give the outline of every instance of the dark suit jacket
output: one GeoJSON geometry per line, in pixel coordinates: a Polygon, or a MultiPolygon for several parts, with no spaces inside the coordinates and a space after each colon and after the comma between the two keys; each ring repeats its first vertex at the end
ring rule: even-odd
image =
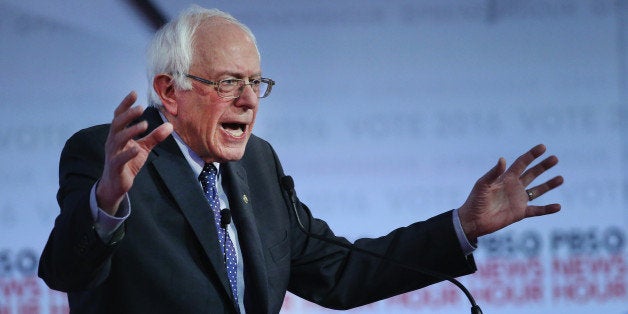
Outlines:
{"type": "MultiPolygon", "coordinates": [[[[103,171],[104,147],[109,125],[100,125],[80,131],[68,140],[61,155],[60,168],[60,186],[57,197],[61,209],[40,260],[39,274],[51,288],[67,292],[72,313],[236,313],[237,309],[232,300],[210,208],[193,173],[172,137],[156,146],[136,178],[129,194],[132,211],[130,216],[114,237],[111,243],[103,243],[95,232],[89,208],[90,190],[103,171]]],[[[245,283],[245,305],[248,313],[279,313],[286,290],[324,306],[341,309],[358,306],[434,283],[436,279],[409,271],[371,257],[309,238],[297,228],[288,197],[279,184],[284,174],[278,159],[270,144],[254,135],[250,137],[243,160],[222,164],[223,183],[227,192],[243,255],[245,283]]],[[[431,219],[398,229],[381,238],[357,240],[356,245],[406,262],[457,276],[475,271],[473,260],[462,255],[452,224],[451,211],[431,219]]],[[[300,215],[312,232],[333,237],[333,233],[322,220],[306,220],[305,205],[299,203],[300,215]]],[[[156,110],[148,107],[143,117],[153,129],[162,122],[156,110]]]]}

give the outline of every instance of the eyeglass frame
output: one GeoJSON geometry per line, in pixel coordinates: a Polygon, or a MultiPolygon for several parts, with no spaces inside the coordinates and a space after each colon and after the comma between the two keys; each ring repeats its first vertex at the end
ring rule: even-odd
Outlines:
{"type": "Polygon", "coordinates": [[[265,78],[263,77],[249,81],[248,83],[243,79],[230,78],[221,80],[217,82],[211,81],[188,73],[184,73],[185,77],[186,77],[207,85],[215,86],[217,92],[219,97],[226,99],[236,99],[241,96],[246,85],[250,85],[252,89],[255,81],[259,81],[261,85],[261,83],[266,83],[268,86],[264,94],[263,95],[259,94],[258,97],[259,99],[266,98],[271,92],[272,88],[275,84],[275,81],[269,78],[265,78]],[[220,91],[220,85],[225,81],[237,81],[239,85],[238,92],[237,96],[226,96],[221,93],[224,93],[220,91]]]}

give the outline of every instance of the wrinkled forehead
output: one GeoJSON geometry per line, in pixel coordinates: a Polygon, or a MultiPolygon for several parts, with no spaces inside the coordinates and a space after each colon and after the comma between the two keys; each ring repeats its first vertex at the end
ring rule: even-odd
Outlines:
{"type": "Polygon", "coordinates": [[[196,30],[193,39],[193,47],[194,51],[206,51],[204,52],[218,51],[237,47],[241,49],[249,49],[255,52],[259,59],[259,53],[255,41],[250,34],[237,24],[231,21],[220,18],[212,18],[201,23],[196,30]]]}
{"type": "Polygon", "coordinates": [[[253,38],[247,32],[237,25],[228,21],[220,20],[201,24],[196,31],[193,46],[193,52],[192,69],[212,78],[226,74],[237,76],[248,77],[261,74],[259,53],[256,46],[253,38]]]}

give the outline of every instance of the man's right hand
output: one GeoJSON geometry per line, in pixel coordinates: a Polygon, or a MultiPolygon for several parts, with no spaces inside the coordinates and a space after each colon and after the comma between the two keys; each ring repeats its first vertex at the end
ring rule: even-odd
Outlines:
{"type": "Polygon", "coordinates": [[[169,136],[174,129],[170,123],[165,122],[143,138],[137,140],[133,139],[148,129],[148,124],[145,120],[130,126],[128,125],[141,116],[144,110],[141,106],[132,107],[137,98],[136,92],[130,92],[115,110],[110,129],[105,146],[105,161],[103,173],[96,190],[96,196],[99,207],[111,215],[115,215],[124,196],[130,189],[136,176],[144,164],[152,148],[169,136]]]}

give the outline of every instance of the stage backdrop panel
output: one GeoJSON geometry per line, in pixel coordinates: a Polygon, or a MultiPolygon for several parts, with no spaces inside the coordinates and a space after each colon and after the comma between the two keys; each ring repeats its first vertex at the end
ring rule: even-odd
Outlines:
{"type": "MultiPolygon", "coordinates": [[[[278,81],[270,97],[261,101],[255,133],[273,143],[288,174],[294,177],[299,198],[338,233],[352,239],[376,236],[462,205],[475,181],[504,156],[510,165],[520,153],[541,142],[560,159],[560,164],[537,182],[562,173],[565,186],[536,200],[534,204],[561,202],[563,211],[550,217],[534,218],[481,238],[475,256],[479,272],[461,279],[486,313],[628,313],[628,205],[628,1],[373,1],[313,2],[301,1],[255,2],[202,1],[198,4],[225,9],[250,26],[257,36],[265,75],[278,81]]],[[[80,128],[110,121],[114,107],[131,90],[136,90],[145,106],[146,84],[143,56],[150,35],[125,2],[17,1],[0,2],[0,87],[4,117],[0,137],[0,313],[67,313],[66,295],[49,290],[36,276],[37,261],[58,210],[56,201],[58,157],[66,139],[80,128]]],[[[348,313],[459,313],[468,311],[468,300],[448,282],[355,309],[348,313]]],[[[282,313],[333,313],[288,294],[282,313]]],[[[171,15],[187,5],[163,0],[156,2],[171,15]]]]}

